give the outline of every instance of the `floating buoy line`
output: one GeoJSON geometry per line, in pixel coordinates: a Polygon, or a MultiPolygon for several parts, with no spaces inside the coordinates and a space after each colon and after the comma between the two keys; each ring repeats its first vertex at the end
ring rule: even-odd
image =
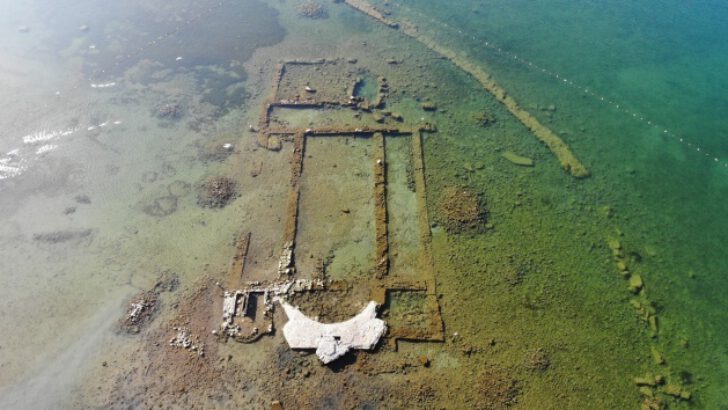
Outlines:
{"type": "Polygon", "coordinates": [[[684,136],[679,135],[637,112],[628,108],[624,104],[603,95],[586,86],[580,84],[554,71],[505,49],[494,43],[477,37],[445,22],[436,19],[397,2],[389,3],[409,13],[416,15],[420,18],[433,23],[451,32],[482,44],[487,48],[510,60],[517,62],[530,69],[552,78],[562,85],[576,89],[602,103],[606,104],[630,118],[648,125],[663,135],[685,146],[690,150],[720,166],[728,169],[728,159],[722,159],[704,149],[684,136]]]}

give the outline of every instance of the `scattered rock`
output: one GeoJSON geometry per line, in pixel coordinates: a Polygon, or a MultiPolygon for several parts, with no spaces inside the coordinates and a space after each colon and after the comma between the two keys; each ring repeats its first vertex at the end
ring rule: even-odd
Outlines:
{"type": "Polygon", "coordinates": [[[143,291],[133,296],[128,304],[125,315],[119,320],[118,327],[122,332],[133,334],[139,333],[142,328],[152,320],[159,310],[160,304],[159,295],[164,292],[172,292],[176,290],[179,285],[178,274],[168,270],[161,273],[152,290],[147,291],[143,291]]]}
{"type": "Polygon", "coordinates": [[[641,410],[662,410],[666,409],[666,405],[660,398],[656,397],[652,398],[653,397],[646,397],[640,406],[641,410]]]}
{"type": "Polygon", "coordinates": [[[643,288],[644,284],[642,279],[640,275],[638,274],[634,274],[636,275],[633,275],[629,278],[628,287],[629,290],[634,293],[639,293],[639,291],[643,288]]]}
{"type": "Polygon", "coordinates": [[[622,255],[622,246],[619,240],[617,239],[609,239],[608,241],[608,245],[612,252],[613,256],[617,257],[621,257],[622,255]]]}
{"type": "Polygon", "coordinates": [[[658,333],[659,333],[658,320],[656,315],[649,315],[648,318],[648,323],[650,328],[651,336],[652,338],[657,337],[658,333]]]}
{"type": "Polygon", "coordinates": [[[80,27],[79,25],[79,31],[81,32],[85,32],[89,31],[90,27],[88,25],[84,24],[83,23],[80,27]]]}
{"type": "Polygon", "coordinates": [[[609,205],[604,205],[600,207],[599,206],[598,211],[599,213],[606,218],[610,218],[613,216],[614,212],[613,207],[609,205]]]}
{"type": "Polygon", "coordinates": [[[437,106],[434,103],[430,102],[425,102],[421,104],[422,109],[426,111],[435,111],[437,110],[437,106]]]}
{"type": "Polygon", "coordinates": [[[190,329],[186,327],[181,327],[174,329],[177,330],[177,335],[170,339],[169,344],[171,346],[181,348],[195,352],[200,356],[204,356],[204,346],[199,344],[199,341],[195,342],[197,338],[192,336],[190,329]]]}
{"type": "Polygon", "coordinates": [[[693,379],[693,375],[690,372],[683,370],[678,373],[678,374],[680,381],[680,383],[684,385],[687,384],[692,384],[693,379]]]}
{"type": "Polygon", "coordinates": [[[171,104],[165,104],[155,110],[155,116],[160,119],[178,119],[182,117],[183,113],[182,107],[178,104],[173,103],[171,104]]]}
{"type": "Polygon", "coordinates": [[[159,304],[158,293],[151,291],[144,291],[134,296],[129,303],[125,314],[122,318],[119,324],[120,329],[125,333],[134,334],[139,333],[142,327],[152,320],[158,309],[159,304]]]}
{"type": "Polygon", "coordinates": [[[472,114],[472,118],[476,123],[482,127],[488,127],[493,125],[498,121],[492,114],[487,111],[482,111],[472,114]]]}
{"type": "Polygon", "coordinates": [[[633,379],[634,383],[638,386],[649,386],[653,387],[657,384],[655,378],[650,374],[645,375],[647,376],[641,377],[636,377],[633,379]]]}
{"type": "Polygon", "coordinates": [[[162,272],[159,278],[155,284],[153,291],[157,293],[168,292],[172,292],[176,291],[179,286],[179,279],[178,275],[174,271],[167,270],[162,272]]]}
{"type": "Polygon", "coordinates": [[[661,353],[655,346],[651,346],[650,349],[655,363],[659,365],[664,365],[665,361],[661,353]]]}
{"type": "Polygon", "coordinates": [[[74,199],[77,203],[82,204],[91,204],[91,200],[89,196],[85,195],[81,194],[83,195],[78,195],[74,197],[74,199]]]}
{"type": "Polygon", "coordinates": [[[654,397],[654,392],[652,388],[645,386],[643,386],[639,388],[639,390],[640,394],[646,397],[650,397],[650,398],[654,397]]]}
{"type": "Polygon", "coordinates": [[[663,392],[668,395],[672,396],[679,399],[686,400],[686,401],[690,400],[692,396],[691,392],[676,384],[671,383],[664,386],[663,392]]]}
{"type": "Polygon", "coordinates": [[[478,376],[477,380],[474,380],[473,387],[477,396],[475,397],[476,401],[474,408],[503,409],[516,404],[520,390],[518,384],[514,379],[510,378],[506,372],[494,369],[488,369],[478,376]]]}
{"type": "Polygon", "coordinates": [[[524,278],[525,274],[524,270],[509,265],[506,269],[504,274],[506,282],[511,286],[516,286],[522,283],[524,278]]]}
{"type": "Polygon", "coordinates": [[[21,33],[26,33],[30,32],[30,27],[26,25],[21,25],[23,26],[19,26],[17,30],[21,33]]]}
{"type": "Polygon", "coordinates": [[[226,143],[220,144],[217,140],[215,142],[203,145],[198,147],[198,158],[202,163],[218,162],[222,162],[227,159],[230,155],[234,153],[234,146],[230,143],[226,143]]]}
{"type": "Polygon", "coordinates": [[[551,363],[547,353],[541,348],[532,351],[527,354],[526,360],[525,364],[528,369],[539,372],[543,372],[547,370],[551,363]]]}
{"type": "Polygon", "coordinates": [[[276,135],[271,135],[268,139],[267,146],[265,147],[269,150],[274,151],[280,151],[282,148],[282,141],[280,137],[276,135]]]}
{"type": "Polygon", "coordinates": [[[142,181],[146,183],[151,183],[155,182],[158,178],[158,173],[154,171],[147,171],[142,174],[142,181]]]}
{"type": "Polygon", "coordinates": [[[634,383],[638,386],[645,386],[654,387],[663,383],[664,382],[664,378],[661,374],[653,375],[649,373],[642,377],[636,377],[633,379],[634,383]]]}
{"type": "Polygon", "coordinates": [[[189,194],[191,190],[190,184],[184,181],[179,180],[175,180],[167,185],[167,190],[170,195],[178,198],[183,197],[189,194]]]}
{"type": "Polygon", "coordinates": [[[518,155],[510,151],[506,151],[501,154],[501,156],[515,165],[530,167],[534,167],[534,162],[532,159],[518,155]]]}

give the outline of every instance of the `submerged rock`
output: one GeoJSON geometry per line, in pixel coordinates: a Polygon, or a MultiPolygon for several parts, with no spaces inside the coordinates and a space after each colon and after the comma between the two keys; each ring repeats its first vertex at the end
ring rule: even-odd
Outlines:
{"type": "Polygon", "coordinates": [[[154,110],[154,114],[157,118],[162,119],[178,119],[182,117],[183,113],[183,108],[179,104],[173,103],[169,103],[161,106],[154,110]]]}
{"type": "Polygon", "coordinates": [[[426,111],[435,111],[437,110],[437,106],[434,103],[430,102],[425,102],[421,104],[422,109],[426,111]]]}
{"type": "Polygon", "coordinates": [[[78,230],[70,229],[68,230],[63,230],[39,233],[35,233],[33,236],[33,241],[49,244],[56,244],[70,241],[78,244],[93,237],[94,230],[90,229],[86,229],[78,230]]]}
{"type": "Polygon", "coordinates": [[[642,288],[644,285],[643,281],[640,275],[636,274],[630,277],[628,287],[630,291],[634,293],[638,293],[642,288]]]}
{"type": "Polygon", "coordinates": [[[534,167],[534,162],[532,159],[516,154],[511,151],[506,151],[501,154],[501,156],[515,165],[530,167],[534,167]]]}
{"type": "Polygon", "coordinates": [[[296,8],[296,13],[300,16],[313,19],[320,19],[327,18],[328,14],[326,10],[322,5],[318,3],[313,1],[308,0],[299,3],[296,8]]]}
{"type": "Polygon", "coordinates": [[[551,364],[550,359],[548,355],[544,349],[539,348],[527,353],[525,364],[528,369],[539,372],[543,372],[547,370],[551,364]]]}
{"type": "Polygon", "coordinates": [[[495,124],[497,121],[495,117],[491,113],[487,111],[483,111],[472,114],[472,118],[476,123],[482,127],[488,127],[495,124]]]}

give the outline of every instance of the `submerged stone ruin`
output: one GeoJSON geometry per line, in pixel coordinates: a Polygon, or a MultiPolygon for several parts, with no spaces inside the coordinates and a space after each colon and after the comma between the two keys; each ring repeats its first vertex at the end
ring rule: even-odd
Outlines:
{"type": "Polygon", "coordinates": [[[257,340],[262,336],[273,332],[273,319],[274,303],[286,300],[288,296],[300,292],[326,289],[324,281],[300,280],[292,280],[272,284],[267,286],[254,282],[244,289],[224,292],[222,321],[221,330],[223,336],[232,338],[240,342],[249,343],[257,340]]]}
{"type": "MultiPolygon", "coordinates": [[[[224,289],[220,337],[248,343],[274,331],[275,305],[281,303],[288,319],[282,331],[292,349],[314,349],[323,363],[330,363],[353,349],[372,350],[383,336],[394,350],[399,340],[443,342],[444,334],[432,265],[430,221],[427,210],[422,142],[423,134],[436,132],[436,126],[426,122],[405,127],[403,115],[385,109],[391,86],[385,77],[374,73],[366,64],[355,59],[314,59],[287,61],[276,65],[270,97],[264,101],[257,125],[249,125],[248,130],[256,135],[258,146],[281,155],[291,155],[291,176],[276,269],[269,267],[264,273],[245,264],[251,240],[251,233],[241,235],[224,289]],[[370,184],[372,203],[366,226],[372,226],[369,262],[357,259],[355,265],[368,264],[358,275],[331,264],[352,239],[346,237],[353,228],[337,230],[332,218],[336,211],[341,224],[352,224],[365,213],[347,208],[340,212],[331,208],[331,201],[317,201],[317,190],[324,189],[324,195],[342,197],[330,180],[308,183],[320,162],[314,161],[304,167],[308,150],[322,145],[320,138],[331,148],[325,156],[346,155],[347,149],[335,146],[342,141],[345,148],[353,138],[369,147],[365,155],[371,163],[369,170],[358,169],[351,174],[370,184]],[[390,214],[409,211],[389,207],[388,172],[396,172],[397,166],[388,156],[389,142],[410,140],[408,186],[414,189],[417,206],[412,217],[416,221],[419,235],[413,259],[391,263],[402,254],[389,248],[397,242],[397,229],[390,214]],[[342,287],[356,288],[360,297],[368,292],[370,302],[361,313],[344,322],[324,324],[307,317],[290,302],[303,292],[329,292],[342,287]],[[388,305],[397,298],[416,301],[418,323],[409,323],[392,316],[389,324],[377,317],[377,306],[388,305]],[[350,109],[361,125],[339,124],[334,113],[350,109]],[[376,94],[359,95],[366,79],[376,78],[376,94]],[[322,225],[333,230],[324,236],[315,236],[322,225]],[[330,248],[313,246],[319,242],[330,242],[330,248]],[[251,275],[264,281],[245,280],[251,275]],[[418,297],[408,298],[403,295],[411,292],[418,297]],[[318,123],[310,118],[327,118],[318,123]]],[[[564,169],[578,178],[590,174],[561,139],[522,108],[484,71],[460,55],[424,36],[413,24],[396,22],[364,0],[344,0],[347,5],[420,42],[474,77],[501,103],[556,155],[564,169]]],[[[448,231],[455,232],[484,225],[487,214],[482,199],[461,186],[444,193],[438,217],[448,231]]],[[[299,3],[298,13],[307,17],[319,17],[321,10],[315,2],[299,3]]],[[[520,165],[531,166],[527,158],[507,158],[520,165]]],[[[358,157],[340,165],[352,167],[365,157],[358,157]]],[[[490,125],[494,118],[478,118],[483,125],[490,125]]],[[[423,110],[437,110],[435,103],[428,103],[423,110]]],[[[321,309],[315,302],[306,311],[321,309]]],[[[359,247],[370,243],[356,238],[359,247]]]]}
{"type": "Polygon", "coordinates": [[[481,67],[477,65],[461,54],[441,44],[418,29],[416,25],[408,21],[403,21],[402,24],[391,19],[386,14],[365,0],[345,0],[344,3],[383,24],[419,42],[434,52],[440,55],[474,78],[499,102],[554,154],[559,161],[563,169],[576,178],[584,178],[590,175],[589,171],[577,158],[566,143],[557,135],[525,109],[495,81],[491,75],[481,67]]]}
{"type": "MultiPolygon", "coordinates": [[[[257,126],[249,126],[249,131],[257,134],[257,141],[260,146],[279,155],[289,151],[291,168],[288,200],[276,268],[262,272],[246,263],[253,238],[250,233],[241,233],[223,290],[222,321],[218,335],[221,340],[232,339],[239,342],[250,343],[275,330],[276,305],[281,305],[289,320],[283,328],[284,337],[291,348],[315,350],[322,363],[330,363],[352,350],[373,350],[382,338],[386,338],[389,346],[396,349],[397,340],[443,342],[444,336],[430,253],[430,225],[426,207],[426,192],[422,151],[422,134],[434,132],[436,127],[426,122],[404,128],[402,115],[384,110],[390,86],[385,77],[375,75],[355,60],[304,60],[280,63],[276,69],[271,96],[264,104],[257,126]],[[371,255],[362,268],[367,276],[328,277],[326,261],[333,257],[323,249],[309,246],[311,230],[331,222],[325,213],[316,215],[316,210],[331,203],[316,204],[318,184],[305,182],[316,173],[317,161],[304,166],[311,141],[344,150],[353,138],[368,148],[359,152],[370,160],[370,171],[354,171],[352,175],[368,176],[373,204],[369,214],[347,208],[338,212],[346,218],[365,218],[373,229],[371,255]],[[356,289],[358,295],[368,295],[370,302],[359,314],[344,322],[324,324],[307,317],[291,303],[298,295],[311,292],[336,292],[342,289],[356,289]],[[417,210],[388,209],[387,171],[389,164],[386,140],[408,141],[409,164],[400,164],[413,172],[417,203],[417,210]],[[389,212],[415,212],[419,234],[413,272],[392,271],[390,261],[399,256],[390,254],[391,230],[389,212]],[[393,293],[414,292],[421,296],[419,310],[429,318],[418,324],[399,322],[387,323],[377,316],[377,307],[390,303],[393,293]],[[355,126],[348,125],[338,126],[330,121],[324,126],[293,126],[279,116],[283,110],[314,110],[319,114],[351,109],[357,118],[369,125],[355,126]],[[376,78],[376,95],[367,97],[357,95],[365,77],[376,78]],[[304,259],[297,254],[303,244],[308,253],[304,259]],[[302,212],[308,212],[306,220],[298,218],[302,212]],[[249,281],[250,276],[266,280],[249,281]],[[283,149],[289,143],[293,151],[283,149]]],[[[347,246],[348,229],[334,234],[337,245],[332,251],[347,246]]],[[[321,309],[312,297],[306,311],[321,309]]]]}

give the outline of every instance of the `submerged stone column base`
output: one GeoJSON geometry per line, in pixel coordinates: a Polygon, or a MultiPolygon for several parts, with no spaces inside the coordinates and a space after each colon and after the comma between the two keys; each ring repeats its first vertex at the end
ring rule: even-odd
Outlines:
{"type": "Polygon", "coordinates": [[[374,301],[370,301],[366,308],[353,318],[343,322],[327,324],[318,322],[307,317],[298,309],[284,302],[281,303],[289,320],[283,328],[283,334],[287,342],[292,349],[316,349],[316,354],[323,363],[327,364],[346,354],[350,349],[365,350],[370,350],[374,348],[387,329],[385,322],[375,317],[377,305],[374,301]]]}

